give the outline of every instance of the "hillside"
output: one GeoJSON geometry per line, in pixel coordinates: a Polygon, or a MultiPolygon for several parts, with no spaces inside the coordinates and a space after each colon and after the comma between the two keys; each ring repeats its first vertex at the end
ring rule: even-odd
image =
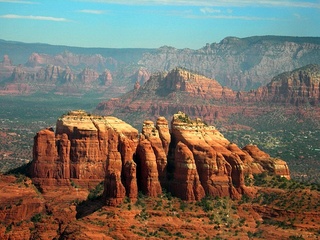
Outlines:
{"type": "Polygon", "coordinates": [[[306,104],[310,104],[314,106],[318,105],[320,98],[320,65],[309,65],[290,72],[283,73],[273,78],[271,82],[267,84],[266,88],[268,89],[268,99],[278,103],[289,102],[297,106],[306,104]]]}
{"type": "Polygon", "coordinates": [[[299,109],[295,106],[314,106],[316,110],[320,99],[319,90],[319,65],[308,65],[308,66],[286,73],[281,74],[273,79],[268,85],[248,92],[242,91],[234,91],[229,88],[221,86],[217,81],[195,73],[185,69],[177,68],[167,73],[158,73],[153,75],[144,85],[136,84],[135,89],[120,97],[111,99],[105,102],[100,103],[97,107],[97,112],[105,114],[112,114],[127,120],[133,123],[147,117],[153,119],[158,116],[168,116],[179,110],[186,112],[189,116],[202,118],[209,123],[213,123],[217,121],[222,121],[227,122],[232,115],[241,114],[250,117],[255,117],[274,110],[282,106],[286,106],[286,111],[289,115],[297,111],[303,111],[303,107],[299,109]]]}

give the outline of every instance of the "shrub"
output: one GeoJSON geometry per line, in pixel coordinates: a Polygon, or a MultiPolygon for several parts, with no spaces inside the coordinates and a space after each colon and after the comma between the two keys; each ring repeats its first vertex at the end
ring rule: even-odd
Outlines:
{"type": "Polygon", "coordinates": [[[293,236],[289,236],[289,240],[303,240],[305,239],[301,236],[303,235],[297,236],[291,235],[293,236]]]}
{"type": "Polygon", "coordinates": [[[32,222],[35,223],[40,222],[42,218],[42,217],[41,213],[38,213],[34,215],[31,219],[32,222]]]}
{"type": "Polygon", "coordinates": [[[199,200],[196,204],[197,205],[201,207],[202,207],[203,211],[208,212],[214,210],[213,201],[211,197],[209,196],[205,196],[207,197],[202,198],[200,202],[199,200]]]}
{"type": "Polygon", "coordinates": [[[99,183],[94,189],[90,190],[89,194],[87,198],[89,200],[93,200],[97,199],[101,197],[103,193],[104,187],[103,181],[99,183]]]}
{"type": "Polygon", "coordinates": [[[12,224],[11,224],[7,226],[5,232],[5,234],[10,233],[8,232],[12,231],[12,224]]]}

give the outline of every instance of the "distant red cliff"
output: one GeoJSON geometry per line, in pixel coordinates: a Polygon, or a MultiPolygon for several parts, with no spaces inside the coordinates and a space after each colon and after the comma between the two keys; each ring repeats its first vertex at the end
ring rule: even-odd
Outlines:
{"type": "Polygon", "coordinates": [[[282,106],[285,106],[285,111],[289,113],[299,111],[302,115],[305,108],[303,106],[314,108],[314,113],[319,108],[320,94],[319,90],[320,82],[320,65],[308,65],[308,66],[289,72],[281,74],[273,79],[270,83],[255,90],[247,91],[235,91],[229,88],[221,86],[217,81],[181,68],[177,68],[167,73],[159,73],[152,75],[146,83],[125,94],[118,98],[114,98],[97,105],[96,112],[100,114],[114,115],[137,125],[146,117],[156,120],[157,116],[164,116],[168,118],[178,111],[182,111],[193,117],[199,117],[208,123],[212,124],[217,120],[228,120],[229,117],[235,114],[240,114],[254,117],[282,106]]]}

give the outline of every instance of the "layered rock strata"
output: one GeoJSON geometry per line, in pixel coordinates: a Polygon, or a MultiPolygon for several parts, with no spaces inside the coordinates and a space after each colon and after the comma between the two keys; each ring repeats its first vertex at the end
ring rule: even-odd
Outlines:
{"type": "Polygon", "coordinates": [[[317,113],[319,108],[320,96],[319,88],[320,84],[320,65],[308,65],[308,66],[289,72],[281,74],[273,79],[268,85],[247,92],[243,91],[234,91],[229,88],[221,86],[217,81],[181,68],[176,68],[167,73],[161,73],[153,74],[145,84],[136,84],[134,90],[116,99],[111,99],[105,102],[101,102],[96,108],[96,112],[100,114],[115,115],[124,119],[135,119],[134,124],[140,124],[146,116],[154,120],[159,116],[164,116],[169,118],[178,111],[182,111],[193,117],[198,117],[211,124],[217,121],[225,121],[239,114],[253,117],[262,115],[280,107],[285,107],[285,114],[289,115],[293,113],[307,111],[306,108],[296,108],[296,106],[312,106],[313,112],[317,113]]]}
{"type": "Polygon", "coordinates": [[[133,157],[138,141],[138,131],[128,124],[117,118],[111,117],[92,116],[82,111],[72,111],[58,119],[56,126],[56,134],[52,129],[45,129],[38,132],[34,139],[33,157],[33,161],[30,168],[30,175],[33,176],[33,181],[43,187],[54,185],[65,185],[72,184],[89,187],[92,187],[106,178],[105,184],[109,184],[104,194],[106,198],[118,198],[123,199],[125,196],[125,188],[130,188],[130,196],[134,198],[137,196],[137,187],[132,183],[132,179],[135,183],[135,175],[130,172],[134,167],[133,157]],[[125,176],[129,177],[123,182],[128,185],[123,185],[121,178],[125,176]],[[122,174],[124,168],[129,173],[122,174]]]}
{"type": "Polygon", "coordinates": [[[209,126],[200,119],[191,120],[184,112],[179,112],[173,116],[170,132],[167,120],[162,117],[158,118],[156,124],[151,121],[144,121],[141,133],[128,124],[117,118],[113,117],[92,116],[80,110],[72,111],[58,119],[55,133],[52,128],[39,131],[34,139],[34,158],[29,169],[33,182],[45,190],[51,186],[69,186],[73,184],[90,188],[104,180],[104,186],[103,199],[107,205],[116,205],[121,203],[126,196],[135,201],[140,191],[149,196],[154,197],[162,194],[163,189],[169,190],[174,195],[188,201],[201,200],[205,195],[216,196],[226,196],[237,199],[243,194],[250,194],[250,187],[245,186],[244,178],[246,175],[252,178],[253,174],[267,172],[290,179],[288,165],[282,160],[273,158],[254,145],[249,145],[241,149],[235,144],[231,143],[213,126],[209,126]]]}

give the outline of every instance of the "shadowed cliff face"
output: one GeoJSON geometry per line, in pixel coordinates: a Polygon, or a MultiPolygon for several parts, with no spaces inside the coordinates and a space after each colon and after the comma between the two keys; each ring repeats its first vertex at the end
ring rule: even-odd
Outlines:
{"type": "Polygon", "coordinates": [[[155,197],[161,194],[163,189],[171,191],[173,195],[189,201],[200,200],[206,195],[215,196],[228,196],[239,200],[242,194],[250,194],[250,186],[245,186],[244,176],[253,177],[253,173],[267,172],[285,177],[290,178],[289,170],[287,164],[279,159],[274,159],[254,145],[249,145],[242,149],[231,143],[214,127],[203,123],[201,119],[192,120],[185,113],[179,112],[172,117],[170,132],[166,118],[159,117],[155,126],[152,121],[145,121],[140,136],[137,130],[121,120],[114,117],[93,116],[80,110],[72,111],[58,119],[55,134],[53,129],[45,129],[38,132],[34,139],[34,158],[29,170],[33,181],[44,191],[49,190],[51,186],[67,186],[75,184],[90,188],[104,180],[104,189],[103,198],[106,205],[116,205],[122,202],[126,195],[135,202],[139,190],[151,197],[155,197]]]}

